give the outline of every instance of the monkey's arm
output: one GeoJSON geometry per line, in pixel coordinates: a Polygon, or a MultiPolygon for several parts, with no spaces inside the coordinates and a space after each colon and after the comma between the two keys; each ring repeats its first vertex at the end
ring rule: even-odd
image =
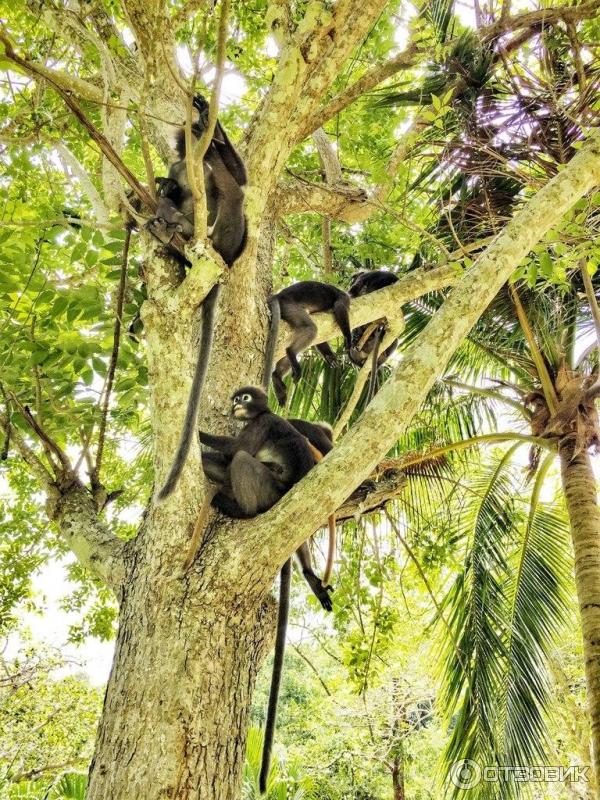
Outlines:
{"type": "Polygon", "coordinates": [[[237,445],[239,437],[219,436],[200,431],[199,436],[201,443],[213,449],[224,453],[228,455],[233,455],[238,448],[237,445]]]}

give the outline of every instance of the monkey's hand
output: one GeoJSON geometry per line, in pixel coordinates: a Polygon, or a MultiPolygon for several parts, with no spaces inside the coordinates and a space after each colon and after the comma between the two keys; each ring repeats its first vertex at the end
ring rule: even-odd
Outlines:
{"type": "Polygon", "coordinates": [[[331,612],[333,607],[330,595],[334,590],[332,586],[330,585],[325,586],[320,579],[314,573],[304,570],[303,574],[311,589],[321,604],[324,610],[331,612]]]}
{"type": "Polygon", "coordinates": [[[163,244],[169,244],[176,233],[180,233],[182,229],[180,225],[168,222],[162,218],[157,217],[148,221],[145,226],[150,233],[163,244]]]}

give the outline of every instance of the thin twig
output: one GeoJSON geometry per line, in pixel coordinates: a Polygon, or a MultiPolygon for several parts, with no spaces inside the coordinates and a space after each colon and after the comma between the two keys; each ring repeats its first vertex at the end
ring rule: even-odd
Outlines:
{"type": "Polygon", "coordinates": [[[509,290],[517,312],[518,319],[528,344],[529,348],[541,385],[546,402],[552,416],[555,415],[558,407],[558,399],[555,387],[547,367],[543,356],[537,344],[533,330],[522,304],[517,289],[513,284],[509,284],[509,290]]]}
{"type": "Polygon", "coordinates": [[[64,452],[54,440],[40,425],[31,412],[28,406],[21,405],[13,394],[13,399],[17,404],[26,421],[38,436],[47,452],[54,454],[59,461],[65,473],[71,473],[72,469],[71,464],[67,456],[64,452]]]}
{"type": "Polygon", "coordinates": [[[324,680],[315,666],[308,658],[300,649],[297,645],[292,642],[291,641],[290,645],[305,662],[317,677],[327,695],[332,698],[332,693],[328,687],[324,680]]]}
{"type": "Polygon", "coordinates": [[[128,258],[131,235],[131,226],[126,226],[119,286],[118,286],[113,337],[113,344],[108,373],[99,428],[97,452],[92,477],[93,481],[99,479],[104,449],[108,410],[113,386],[119,352],[125,291],[127,278],[128,258]]]}
{"type": "MultiPolygon", "coordinates": [[[[230,0],[222,0],[217,43],[217,55],[215,67],[215,76],[210,99],[207,126],[199,140],[194,144],[193,155],[194,164],[202,165],[204,157],[212,141],[217,122],[221,88],[224,72],[224,66],[226,51],[227,29],[229,16],[230,0]]],[[[196,238],[205,238],[207,221],[205,196],[204,193],[199,203],[204,205],[204,214],[195,213],[194,225],[196,238]]],[[[195,207],[198,203],[198,198],[195,198],[195,207]]]]}

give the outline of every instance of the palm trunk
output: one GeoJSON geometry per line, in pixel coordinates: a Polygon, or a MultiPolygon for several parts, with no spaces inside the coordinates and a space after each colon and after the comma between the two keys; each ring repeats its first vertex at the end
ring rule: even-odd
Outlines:
{"type": "Polygon", "coordinates": [[[593,769],[597,780],[600,775],[600,510],[597,499],[597,487],[589,456],[586,452],[573,456],[573,440],[562,443],[560,450],[562,483],[569,515],[575,562],[575,576],[583,637],[588,706],[591,728],[593,769]]]}

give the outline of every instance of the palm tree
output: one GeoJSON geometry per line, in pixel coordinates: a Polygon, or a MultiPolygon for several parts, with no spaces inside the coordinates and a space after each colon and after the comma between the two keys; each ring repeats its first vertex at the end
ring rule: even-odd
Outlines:
{"type": "MultiPolygon", "coordinates": [[[[547,663],[554,634],[563,622],[568,605],[569,572],[573,566],[583,637],[589,711],[596,775],[598,767],[599,693],[598,610],[600,603],[600,513],[590,455],[600,443],[596,398],[600,395],[599,368],[600,318],[594,294],[600,285],[581,264],[560,287],[546,285],[541,292],[511,286],[496,299],[453,364],[454,373],[445,379],[445,387],[454,401],[478,398],[488,404],[488,419],[495,418],[509,429],[455,439],[439,428],[438,433],[445,442],[427,453],[429,457],[505,441],[510,446],[473,475],[469,484],[472,493],[457,524],[457,534],[467,540],[465,564],[446,597],[440,614],[449,630],[445,659],[444,701],[449,714],[455,714],[446,757],[447,768],[464,758],[491,765],[532,765],[544,758],[546,739],[544,712],[550,699],[547,663]],[[558,463],[568,518],[561,502],[543,503],[540,499],[554,465],[558,463]],[[526,443],[530,447],[526,496],[518,496],[518,452],[526,443]],[[574,559],[569,554],[569,532],[574,559]]],[[[407,325],[407,338],[423,325],[429,313],[421,306],[407,325]]],[[[438,397],[432,397],[432,415],[449,399],[438,386],[438,397]]],[[[489,785],[473,788],[472,797],[495,796],[489,785]]],[[[516,794],[519,784],[509,784],[503,797],[516,794]]]]}

